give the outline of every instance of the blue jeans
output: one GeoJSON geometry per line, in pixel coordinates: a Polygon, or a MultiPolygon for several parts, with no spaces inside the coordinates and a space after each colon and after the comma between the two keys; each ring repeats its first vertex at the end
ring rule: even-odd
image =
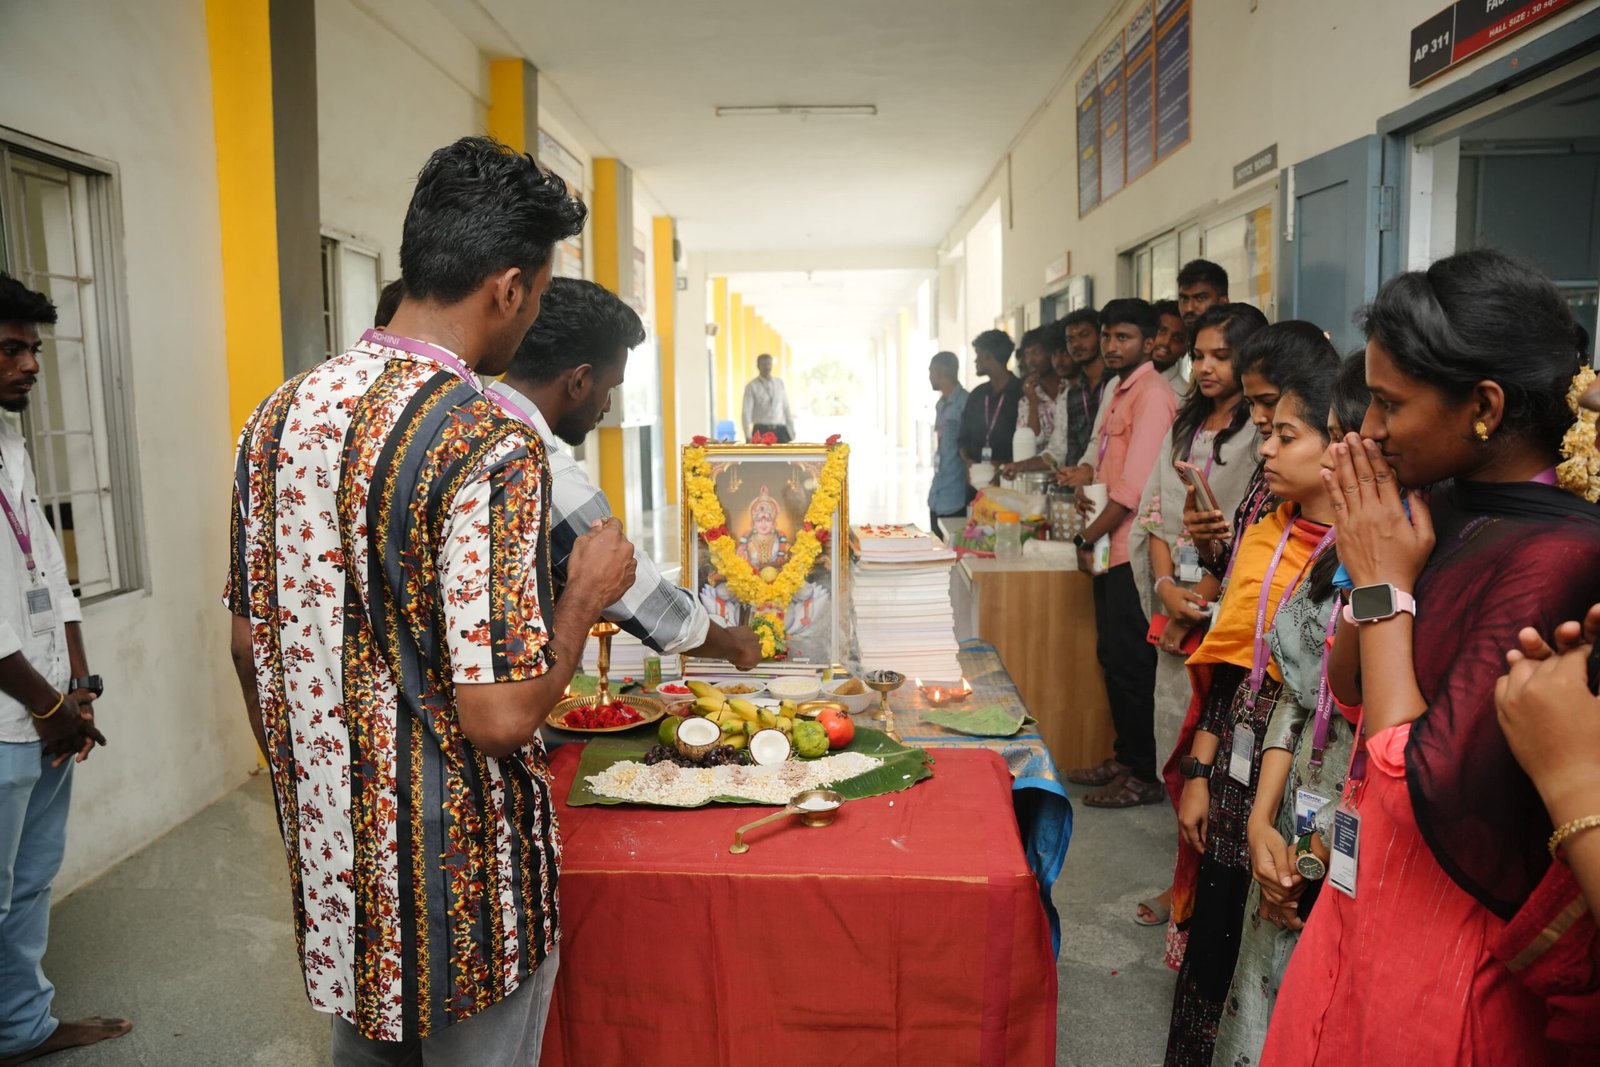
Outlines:
{"type": "Polygon", "coordinates": [[[54,989],[40,967],[47,941],[51,883],[60,869],[64,852],[73,763],[70,759],[59,768],[51,768],[44,758],[41,743],[0,743],[0,1057],[32,1050],[52,1035],[60,1022],[50,1012],[54,989]]]}

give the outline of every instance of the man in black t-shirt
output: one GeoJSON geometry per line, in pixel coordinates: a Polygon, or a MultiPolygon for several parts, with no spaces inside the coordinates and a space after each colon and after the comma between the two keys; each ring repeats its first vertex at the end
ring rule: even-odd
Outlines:
{"type": "Polygon", "coordinates": [[[973,341],[976,373],[989,380],[973,389],[967,400],[960,431],[961,454],[968,464],[989,463],[998,471],[999,465],[1011,462],[1013,457],[1013,438],[1017,425],[1018,405],[1023,393],[1022,381],[1010,373],[1008,365],[1015,346],[1010,336],[1003,331],[996,329],[982,332],[973,341]]]}

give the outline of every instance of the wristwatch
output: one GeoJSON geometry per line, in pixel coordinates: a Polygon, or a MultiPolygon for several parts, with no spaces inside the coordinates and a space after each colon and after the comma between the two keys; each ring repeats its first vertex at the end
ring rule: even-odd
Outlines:
{"type": "Polygon", "coordinates": [[[1213,775],[1215,765],[1201,762],[1191,754],[1180,757],[1179,770],[1181,776],[1191,779],[1197,778],[1210,779],[1213,775]]]}
{"type": "Polygon", "coordinates": [[[1312,851],[1311,840],[1316,831],[1312,830],[1301,835],[1296,845],[1295,866],[1299,874],[1307,880],[1315,881],[1323,879],[1327,872],[1327,864],[1312,851]]]}
{"type": "Polygon", "coordinates": [[[1417,611],[1416,601],[1412,595],[1388,583],[1356,587],[1351,593],[1342,615],[1344,621],[1353,625],[1380,622],[1404,612],[1415,616],[1417,611]]]}
{"type": "Polygon", "coordinates": [[[68,687],[69,692],[82,689],[92,692],[97,698],[103,695],[104,685],[100,675],[89,675],[84,677],[74,677],[70,679],[68,687]]]}
{"type": "Polygon", "coordinates": [[[1090,542],[1086,541],[1082,533],[1074,534],[1073,543],[1079,551],[1088,551],[1091,547],[1090,542]]]}

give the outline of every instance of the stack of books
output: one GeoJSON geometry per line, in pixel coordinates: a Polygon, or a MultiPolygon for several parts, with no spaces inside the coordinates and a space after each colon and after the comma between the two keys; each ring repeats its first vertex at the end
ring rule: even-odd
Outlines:
{"type": "Polygon", "coordinates": [[[926,683],[957,683],[962,677],[950,598],[950,572],[958,557],[936,537],[913,525],[867,525],[851,527],[852,573],[852,606],[860,665],[862,671],[892,670],[926,683]]]}

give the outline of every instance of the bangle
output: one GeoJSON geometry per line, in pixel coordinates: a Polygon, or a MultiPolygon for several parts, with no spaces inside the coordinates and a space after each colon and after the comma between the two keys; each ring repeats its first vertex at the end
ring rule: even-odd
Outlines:
{"type": "Polygon", "coordinates": [[[1548,846],[1552,859],[1559,859],[1558,850],[1570,838],[1586,830],[1600,828],[1600,813],[1573,820],[1559,827],[1550,837],[1548,846]]]}
{"type": "Polygon", "coordinates": [[[1164,575],[1156,578],[1152,590],[1153,592],[1160,589],[1162,582],[1175,582],[1174,576],[1169,575],[1164,575]]]}
{"type": "Polygon", "coordinates": [[[29,712],[35,720],[43,721],[48,719],[58,712],[63,705],[65,700],[65,694],[59,694],[57,700],[50,710],[43,714],[29,712]]]}

